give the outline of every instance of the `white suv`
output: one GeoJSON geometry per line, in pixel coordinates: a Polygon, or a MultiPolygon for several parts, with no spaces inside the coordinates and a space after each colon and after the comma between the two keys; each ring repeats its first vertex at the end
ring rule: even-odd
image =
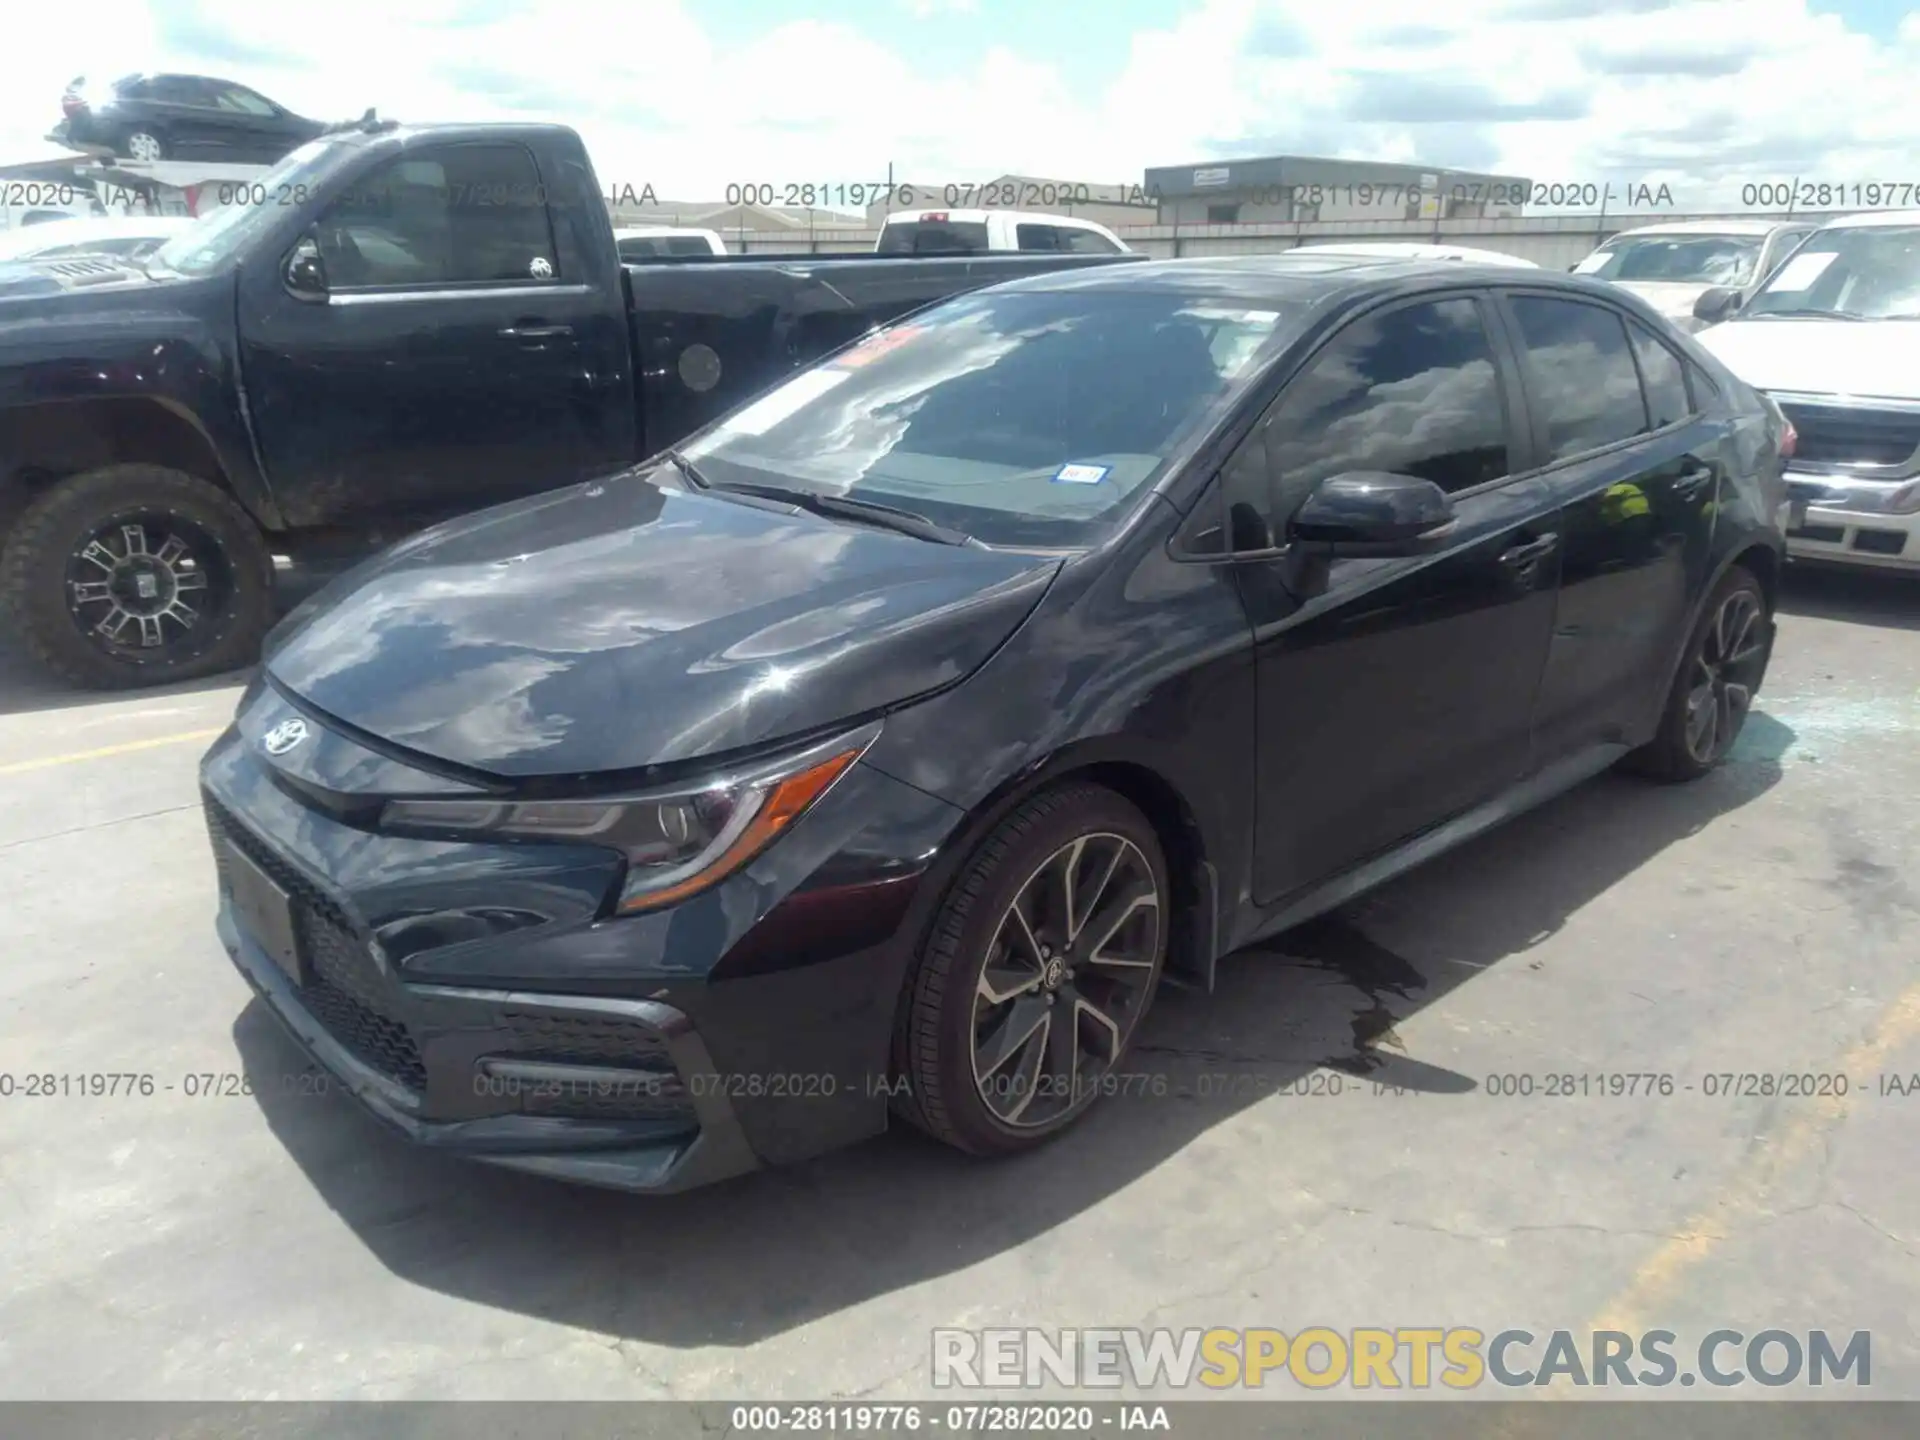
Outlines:
{"type": "MultiPolygon", "coordinates": [[[[1738,375],[1771,397],[1794,425],[1796,437],[1787,473],[1792,511],[1787,533],[1790,555],[1920,573],[1920,210],[1862,215],[1836,220],[1815,231],[1734,315],[1695,337],[1738,375]]],[[[1738,299],[1727,291],[1709,291],[1698,303],[1708,313],[1738,299]]]]}

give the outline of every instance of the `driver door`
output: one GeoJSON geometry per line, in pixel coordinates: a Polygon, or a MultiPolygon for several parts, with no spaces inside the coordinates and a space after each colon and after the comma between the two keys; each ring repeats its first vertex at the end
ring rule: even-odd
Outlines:
{"type": "Polygon", "coordinates": [[[308,238],[324,266],[325,290],[316,296],[289,289],[282,255],[265,255],[243,276],[240,325],[248,395],[266,471],[289,522],[298,526],[350,523],[372,510],[383,519],[426,521],[570,483],[632,462],[635,445],[624,304],[588,275],[570,273],[555,243],[533,154],[517,143],[483,142],[420,147],[369,173],[323,212],[308,238]]]}
{"type": "Polygon", "coordinates": [[[1292,379],[1221,474],[1222,526],[1230,549],[1255,550],[1284,543],[1292,515],[1319,481],[1350,471],[1388,471],[1433,480],[1452,498],[1459,526],[1442,548],[1411,558],[1332,560],[1311,584],[1283,558],[1237,564],[1233,571],[1255,633],[1257,681],[1255,896],[1263,906],[1286,899],[1498,794],[1529,772],[1534,704],[1553,629],[1559,541],[1558,507],[1547,485],[1527,477],[1532,445],[1507,346],[1483,294],[1453,291],[1373,309],[1336,332],[1292,379]]]}

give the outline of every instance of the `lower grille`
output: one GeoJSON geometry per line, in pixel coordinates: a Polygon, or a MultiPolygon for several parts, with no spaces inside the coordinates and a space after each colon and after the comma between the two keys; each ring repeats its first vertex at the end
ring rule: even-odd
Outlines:
{"type": "Polygon", "coordinates": [[[1920,452],[1920,412],[1821,405],[1778,401],[1797,433],[1795,463],[1846,465],[1902,466],[1920,452]]]}
{"type": "Polygon", "coordinates": [[[310,968],[309,980],[300,990],[302,1004],[342,1047],[386,1077],[418,1093],[426,1087],[426,1072],[419,1048],[406,1024],[393,1014],[386,998],[385,984],[375,968],[370,948],[342,909],[209,796],[202,799],[223,890],[226,886],[221,840],[230,843],[266,872],[291,898],[298,945],[310,968]]]}
{"type": "Polygon", "coordinates": [[[519,1010],[503,1010],[499,1024],[509,1037],[508,1046],[516,1058],[572,1064],[671,1070],[671,1063],[664,1037],[649,1025],[602,1016],[579,1016],[519,1010]]]}

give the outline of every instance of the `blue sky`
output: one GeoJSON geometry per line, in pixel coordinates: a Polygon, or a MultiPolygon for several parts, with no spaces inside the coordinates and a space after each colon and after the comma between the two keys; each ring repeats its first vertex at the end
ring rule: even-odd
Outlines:
{"type": "Polygon", "coordinates": [[[336,0],[297,6],[277,0],[86,0],[84,33],[49,6],[21,6],[9,20],[6,86],[0,88],[0,160],[41,148],[70,77],[178,68],[242,80],[302,111],[333,118],[374,106],[405,119],[544,119],[574,124],[587,139],[604,181],[652,185],[663,198],[717,200],[730,182],[865,181],[884,174],[934,184],[1016,173],[1068,180],[1138,183],[1146,167],[1241,154],[1316,154],[1484,169],[1546,181],[1668,184],[1689,208],[1723,208],[1751,183],[1799,176],[1920,183],[1920,107],[1912,103],[1920,14],[1889,0],[1370,0],[1360,5],[1313,0],[614,0],[336,0]]]}

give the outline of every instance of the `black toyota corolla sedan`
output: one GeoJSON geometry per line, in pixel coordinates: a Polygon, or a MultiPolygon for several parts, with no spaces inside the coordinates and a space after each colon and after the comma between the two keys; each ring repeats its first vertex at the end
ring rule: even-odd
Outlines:
{"type": "Polygon", "coordinates": [[[442,525],[349,573],[288,618],[201,775],[221,881],[220,938],[265,1004],[373,1113],[421,1143],[536,1172],[635,1189],[676,1190],[871,1136],[894,1114],[971,1153],[1015,1152],[1055,1136],[1109,1088],[1168,968],[1209,984],[1217,957],[1326,909],[1617,761],[1677,781],[1708,772],[1732,746],[1769,660],[1790,428],[1768,403],[1636,299],[1602,283],[1530,270],[1297,256],[1163,262],[1039,276],[961,297],[872,334],[634,471],[442,525]]]}

